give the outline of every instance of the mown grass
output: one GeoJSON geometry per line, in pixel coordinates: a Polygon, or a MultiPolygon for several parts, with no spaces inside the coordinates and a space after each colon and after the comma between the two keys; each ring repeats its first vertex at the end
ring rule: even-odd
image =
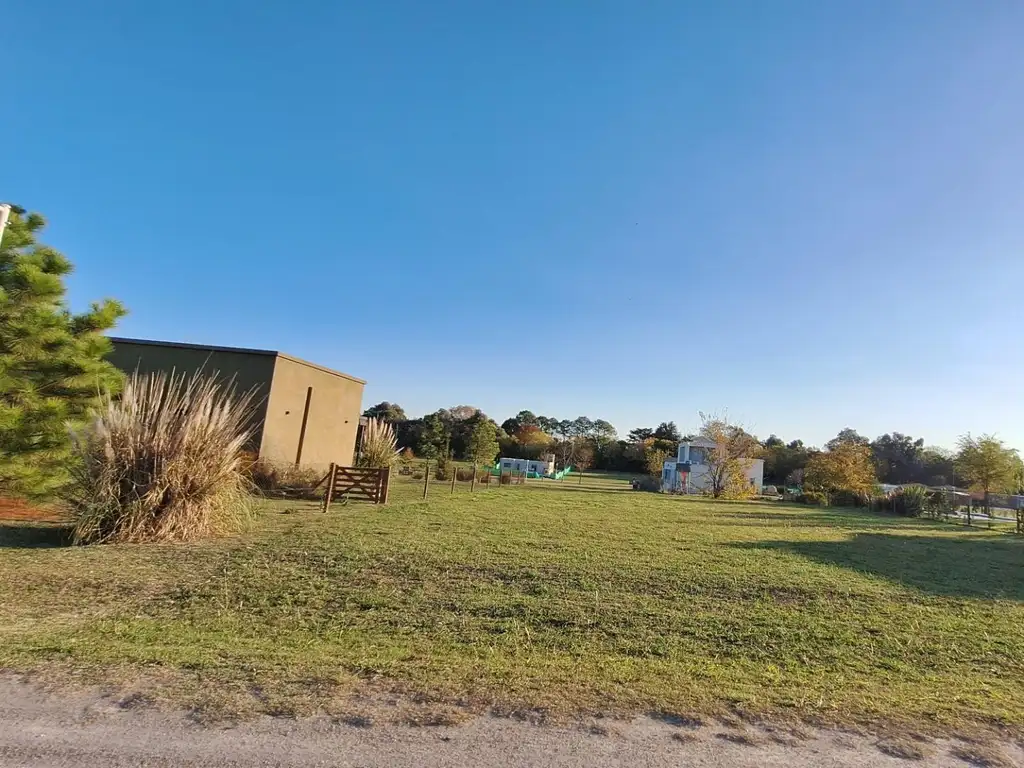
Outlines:
{"type": "Polygon", "coordinates": [[[714,712],[730,706],[754,714],[785,714],[831,722],[871,721],[964,729],[989,725],[1024,727],[1024,542],[1011,536],[851,511],[827,511],[767,503],[716,503],[631,492],[622,478],[595,478],[575,487],[572,481],[448,494],[443,483],[432,484],[425,503],[418,482],[399,480],[387,508],[349,503],[324,516],[311,503],[269,503],[248,533],[195,545],[108,545],[89,548],[63,547],[59,532],[27,523],[0,524],[0,668],[104,670],[152,675],[182,674],[194,682],[176,693],[187,698],[223,691],[231,707],[286,711],[331,706],[332,697],[355,691],[397,689],[435,700],[506,711],[528,709],[557,713],[714,712]]]}

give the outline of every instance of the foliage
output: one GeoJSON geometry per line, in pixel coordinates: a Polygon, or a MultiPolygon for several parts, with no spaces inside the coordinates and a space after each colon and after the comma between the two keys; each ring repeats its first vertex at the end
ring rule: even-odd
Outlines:
{"type": "Polygon", "coordinates": [[[659,423],[652,436],[657,440],[663,440],[677,444],[683,440],[676,425],[673,421],[659,423]]]}
{"type": "Polygon", "coordinates": [[[14,207],[0,247],[0,495],[40,498],[51,496],[67,482],[74,455],[68,425],[82,425],[91,409],[102,404],[106,393],[117,393],[124,376],[104,358],[112,349],[105,335],[126,312],[118,302],[107,300],[93,304],[88,313],[72,314],[66,302],[64,280],[74,268],[61,253],[36,241],[45,225],[43,217],[14,207]]]}
{"type": "Polygon", "coordinates": [[[245,510],[248,485],[243,475],[244,463],[242,448],[250,438],[251,393],[237,396],[231,387],[198,372],[192,375],[134,374],[127,379],[120,398],[107,394],[93,420],[76,434],[75,449],[79,458],[67,498],[72,511],[76,543],[112,541],[189,541],[236,526],[245,510]]]}
{"type": "Polygon", "coordinates": [[[594,466],[601,469],[611,469],[615,470],[630,469],[624,458],[625,446],[625,441],[610,440],[598,442],[595,447],[594,466]]]}
{"type": "Polygon", "coordinates": [[[361,446],[357,462],[358,466],[374,468],[392,467],[398,460],[399,452],[395,432],[391,424],[378,418],[370,417],[363,429],[361,446]]]}
{"type": "Polygon", "coordinates": [[[645,469],[650,476],[660,476],[663,471],[664,463],[670,458],[670,454],[662,449],[651,447],[646,450],[644,454],[644,463],[645,469]]]}
{"type": "Polygon", "coordinates": [[[527,425],[520,428],[514,435],[514,439],[524,446],[531,446],[544,447],[548,445],[552,442],[551,436],[544,432],[536,425],[527,425]]]}
{"type": "Polygon", "coordinates": [[[827,496],[823,493],[815,491],[807,491],[797,495],[794,499],[797,503],[816,506],[826,506],[828,502],[827,496]]]}
{"type": "Polygon", "coordinates": [[[826,448],[831,451],[842,445],[847,444],[866,446],[870,445],[870,441],[865,437],[856,432],[854,429],[847,427],[840,430],[836,437],[826,443],[826,448]]]}
{"type": "Polygon", "coordinates": [[[453,465],[450,459],[446,455],[438,457],[434,475],[435,479],[442,481],[450,479],[450,472],[453,465]]]}
{"type": "MultiPolygon", "coordinates": [[[[543,416],[528,410],[522,410],[496,428],[501,456],[536,459],[544,453],[556,452],[561,463],[572,463],[571,458],[586,445],[593,456],[593,468],[629,472],[645,472],[645,453],[652,447],[673,455],[680,441],[692,439],[691,435],[682,435],[673,421],[660,422],[656,428],[639,427],[630,431],[626,440],[617,440],[615,427],[606,420],[581,416],[571,420],[543,416]]],[[[930,485],[951,485],[955,478],[953,454],[943,449],[924,445],[924,440],[895,431],[884,434],[872,441],[847,426],[825,445],[828,451],[849,444],[869,447],[878,479],[882,482],[898,484],[919,483],[930,485]]],[[[394,422],[399,445],[411,448],[424,458],[435,458],[442,454],[470,460],[470,440],[477,423],[489,417],[474,406],[457,406],[418,418],[394,422]]],[[[752,456],[764,458],[764,483],[802,485],[807,464],[820,452],[798,439],[787,442],[772,434],[759,446],[751,445],[752,456]]],[[[737,481],[740,475],[734,463],[727,472],[737,493],[745,492],[747,486],[737,481]]],[[[1024,489],[1024,466],[1018,463],[1016,486],[1024,489]]],[[[396,405],[384,402],[366,411],[398,409],[396,405]]]]}
{"type": "Polygon", "coordinates": [[[843,507],[866,507],[871,504],[872,498],[870,493],[854,491],[847,489],[839,489],[831,495],[830,502],[832,506],[843,507]]]}
{"type": "Polygon", "coordinates": [[[926,510],[930,503],[928,490],[921,486],[912,485],[900,488],[889,494],[888,500],[891,504],[891,509],[897,514],[907,517],[920,517],[926,510]]]}
{"type": "Polygon", "coordinates": [[[581,472],[591,468],[593,466],[595,455],[595,450],[592,441],[585,439],[578,439],[576,442],[576,447],[574,455],[572,458],[572,466],[577,470],[581,472]]]}
{"type": "Polygon", "coordinates": [[[1020,458],[1016,450],[1006,447],[1003,442],[991,435],[982,435],[976,439],[967,433],[959,438],[956,459],[956,468],[959,475],[966,479],[973,489],[984,492],[1014,492],[1016,484],[1020,458]]]}
{"type": "Polygon", "coordinates": [[[591,431],[589,437],[593,438],[595,442],[599,444],[616,440],[617,434],[616,430],[610,422],[602,419],[596,419],[591,424],[591,431]]]}
{"type": "Polygon", "coordinates": [[[919,481],[923,463],[923,438],[916,439],[898,432],[894,432],[879,437],[871,443],[872,454],[876,464],[878,476],[886,482],[894,484],[903,484],[919,481]]]}
{"type": "Polygon", "coordinates": [[[866,443],[849,440],[831,444],[830,450],[817,454],[810,459],[805,471],[804,485],[807,490],[832,495],[842,490],[854,494],[869,494],[876,485],[875,469],[870,448],[866,443]]]}
{"type": "Polygon", "coordinates": [[[281,464],[268,461],[264,459],[250,459],[246,456],[243,462],[244,475],[253,487],[269,495],[309,498],[314,497],[314,489],[324,476],[324,472],[307,467],[297,467],[293,463],[281,464]]]}
{"type": "Polygon", "coordinates": [[[451,431],[449,425],[443,417],[441,412],[426,415],[423,419],[417,443],[414,448],[416,455],[428,459],[436,458],[440,456],[446,457],[449,453],[451,440],[451,431]]]}
{"type": "Polygon", "coordinates": [[[501,441],[501,452],[503,456],[518,458],[537,459],[544,453],[550,451],[553,440],[550,435],[544,432],[536,424],[526,424],[518,429],[515,433],[501,441]]]}
{"type": "Polygon", "coordinates": [[[764,441],[762,455],[764,459],[764,482],[780,485],[790,482],[790,477],[796,472],[804,469],[815,451],[806,447],[801,440],[794,440],[787,444],[773,434],[768,439],[764,441]]]}
{"type": "Polygon", "coordinates": [[[926,507],[926,511],[932,516],[937,518],[942,517],[947,517],[953,513],[956,507],[955,499],[951,494],[944,491],[932,491],[928,493],[928,501],[926,507]]]}
{"type": "MultiPolygon", "coordinates": [[[[930,446],[922,450],[920,460],[920,474],[911,480],[929,485],[943,486],[954,484],[955,470],[954,456],[952,452],[942,448],[930,446]]],[[[891,482],[890,477],[884,475],[881,479],[885,482],[891,482]]]]}
{"type": "Polygon", "coordinates": [[[492,464],[500,452],[496,432],[496,425],[490,419],[482,419],[477,422],[471,435],[465,457],[477,464],[492,464]]]}
{"type": "Polygon", "coordinates": [[[463,405],[448,409],[441,409],[420,419],[407,422],[401,430],[400,445],[406,445],[413,448],[418,456],[425,458],[435,458],[447,456],[465,460],[473,460],[472,447],[473,437],[479,424],[486,422],[492,426],[497,442],[508,441],[508,436],[498,425],[477,407],[463,405]]]}
{"type": "Polygon", "coordinates": [[[655,430],[650,428],[635,428],[628,433],[627,440],[632,443],[641,443],[649,439],[654,437],[655,430]]]}
{"type": "Polygon", "coordinates": [[[740,426],[729,421],[727,417],[700,413],[701,421],[700,437],[714,444],[706,450],[706,457],[703,462],[707,467],[707,492],[715,498],[738,498],[750,493],[750,486],[745,477],[751,459],[758,457],[761,449],[760,443],[740,426]]]}
{"type": "Polygon", "coordinates": [[[514,417],[507,419],[501,424],[501,428],[509,435],[513,435],[518,433],[523,429],[527,427],[533,427],[540,431],[543,431],[540,427],[537,416],[529,410],[522,410],[514,417]]]}
{"type": "Polygon", "coordinates": [[[384,401],[365,410],[363,416],[369,417],[392,423],[406,421],[407,419],[405,411],[397,404],[384,401]]]}

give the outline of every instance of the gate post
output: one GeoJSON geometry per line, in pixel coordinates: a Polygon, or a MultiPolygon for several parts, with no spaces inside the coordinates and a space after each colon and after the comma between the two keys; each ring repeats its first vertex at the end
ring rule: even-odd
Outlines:
{"type": "Polygon", "coordinates": [[[388,495],[390,483],[390,474],[391,470],[388,466],[380,470],[379,481],[378,504],[386,504],[388,500],[388,495]]]}
{"type": "Polygon", "coordinates": [[[336,470],[336,465],[332,462],[329,467],[327,482],[322,511],[324,513],[328,512],[332,499],[334,491],[336,470]]]}

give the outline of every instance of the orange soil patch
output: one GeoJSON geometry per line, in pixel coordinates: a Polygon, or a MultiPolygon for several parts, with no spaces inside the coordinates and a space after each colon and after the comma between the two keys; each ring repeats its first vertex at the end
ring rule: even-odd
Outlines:
{"type": "Polygon", "coordinates": [[[33,521],[51,522],[60,520],[60,514],[52,509],[41,506],[35,506],[23,500],[17,499],[0,498],[0,520],[33,521]]]}

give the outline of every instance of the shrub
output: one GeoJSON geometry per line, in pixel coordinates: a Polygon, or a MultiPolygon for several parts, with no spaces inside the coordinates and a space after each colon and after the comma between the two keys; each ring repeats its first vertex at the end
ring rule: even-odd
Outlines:
{"type": "Polygon", "coordinates": [[[297,467],[293,464],[276,464],[263,459],[255,459],[248,463],[244,473],[254,488],[267,494],[297,498],[314,498],[317,494],[316,488],[327,473],[306,467],[297,467]]]}
{"type": "Polygon", "coordinates": [[[421,470],[412,472],[412,480],[424,480],[425,473],[421,470]]]}
{"type": "Polygon", "coordinates": [[[450,479],[450,462],[446,459],[439,459],[436,466],[434,476],[436,480],[444,481],[450,479]]]}
{"type": "Polygon", "coordinates": [[[136,373],[128,378],[120,398],[105,394],[92,422],[74,436],[75,449],[80,459],[67,498],[72,514],[74,542],[190,541],[240,524],[249,511],[249,485],[244,475],[243,447],[251,433],[248,425],[252,394],[239,395],[213,377],[136,373]]]}
{"type": "Polygon", "coordinates": [[[897,514],[909,517],[920,517],[926,510],[928,503],[928,492],[925,488],[918,486],[909,486],[898,489],[889,495],[892,510],[897,514]]]}
{"type": "Polygon", "coordinates": [[[808,491],[796,495],[793,500],[798,503],[816,506],[826,506],[828,502],[827,496],[823,493],[815,491],[808,491]]]}
{"type": "Polygon", "coordinates": [[[456,477],[458,481],[468,482],[472,480],[474,476],[474,471],[470,466],[465,468],[458,468],[456,472],[456,477]]]}
{"type": "Polygon", "coordinates": [[[845,507],[864,507],[870,504],[871,498],[868,494],[843,489],[836,491],[831,497],[830,502],[832,506],[845,507]]]}
{"type": "Polygon", "coordinates": [[[378,468],[391,467],[397,462],[399,453],[397,446],[397,439],[393,427],[387,422],[371,417],[367,421],[363,431],[361,449],[357,464],[362,467],[378,468]]]}
{"type": "Polygon", "coordinates": [[[944,491],[933,491],[928,494],[928,500],[925,511],[932,516],[937,518],[942,517],[947,517],[954,513],[955,509],[954,500],[952,496],[944,491]]]}

